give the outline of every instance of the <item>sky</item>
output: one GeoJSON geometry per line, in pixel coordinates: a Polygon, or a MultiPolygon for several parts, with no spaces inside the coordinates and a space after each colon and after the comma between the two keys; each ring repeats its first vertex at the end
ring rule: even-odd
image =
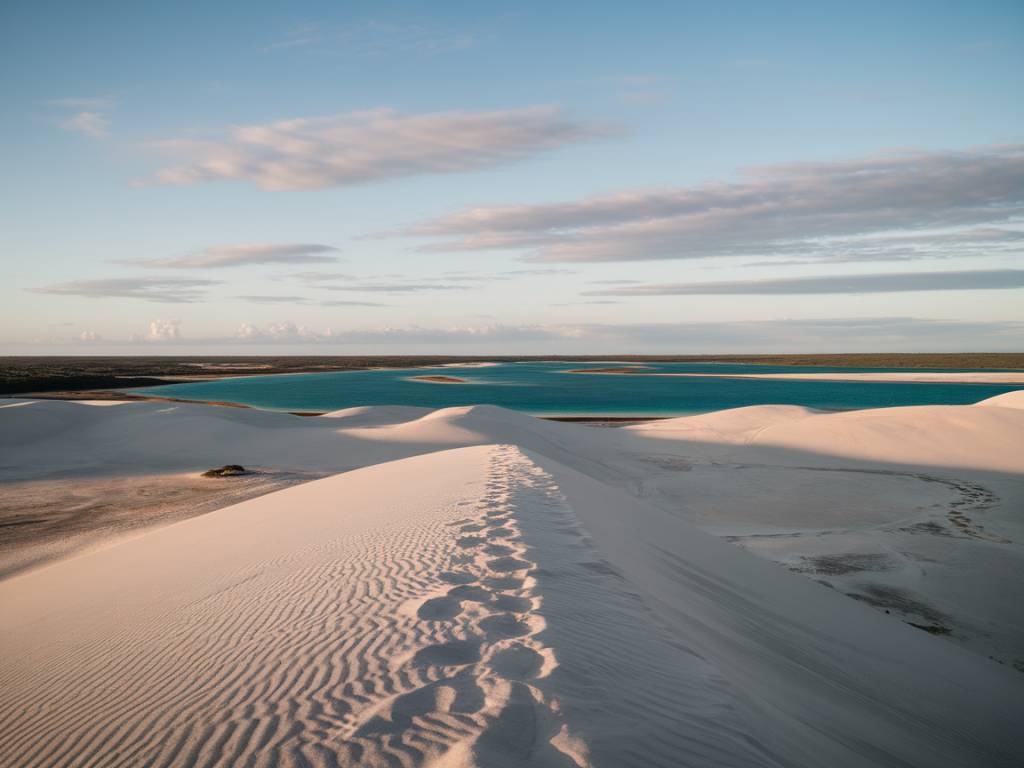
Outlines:
{"type": "Polygon", "coordinates": [[[1024,6],[1019,2],[532,2],[44,3],[7,0],[0,7],[0,151],[5,175],[0,192],[0,354],[548,354],[1023,350],[1024,344],[1024,6]]]}

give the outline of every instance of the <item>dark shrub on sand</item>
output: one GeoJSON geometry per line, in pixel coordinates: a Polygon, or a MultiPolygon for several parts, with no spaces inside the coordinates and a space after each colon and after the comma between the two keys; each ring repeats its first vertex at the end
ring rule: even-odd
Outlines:
{"type": "Polygon", "coordinates": [[[202,477],[224,477],[248,473],[241,465],[232,464],[230,465],[226,465],[219,468],[208,470],[202,473],[202,477]]]}

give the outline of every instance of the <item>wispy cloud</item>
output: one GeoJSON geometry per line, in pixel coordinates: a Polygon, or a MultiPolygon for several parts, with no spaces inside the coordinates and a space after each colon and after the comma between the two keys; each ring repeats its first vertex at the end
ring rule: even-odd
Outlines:
{"type": "Polygon", "coordinates": [[[322,42],[326,25],[319,22],[309,21],[293,25],[282,38],[263,47],[263,52],[272,52],[307,47],[322,42]]]}
{"type": "Polygon", "coordinates": [[[196,268],[205,269],[270,264],[301,264],[338,262],[338,258],[333,255],[338,249],[327,245],[302,243],[287,243],[285,244],[241,244],[210,247],[192,254],[162,258],[135,260],[125,260],[118,263],[155,268],[196,268]]]}
{"type": "Polygon", "coordinates": [[[688,283],[669,283],[630,285],[584,292],[584,295],[597,296],[719,295],[787,295],[810,294],[847,294],[938,291],[1015,289],[1024,287],[1024,270],[1005,269],[1001,270],[976,270],[835,275],[790,278],[688,283]]]}
{"type": "Polygon", "coordinates": [[[870,251],[875,260],[886,260],[886,251],[909,248],[921,259],[954,248],[987,242],[983,233],[961,233],[959,243],[866,242],[855,238],[930,228],[996,229],[993,224],[1024,216],[1024,144],[954,152],[900,152],[850,161],[782,164],[745,169],[739,182],[669,189],[630,192],[563,203],[476,208],[424,222],[395,234],[442,239],[423,248],[432,251],[464,251],[502,249],[525,250],[528,260],[554,262],[603,262],[698,258],[735,255],[813,258],[817,261],[849,260],[850,253],[870,251]]]}
{"type": "Polygon", "coordinates": [[[80,133],[96,138],[103,138],[107,136],[110,125],[110,120],[107,113],[116,103],[115,98],[104,96],[92,96],[88,97],[70,97],[49,100],[43,103],[49,107],[70,112],[66,117],[57,122],[59,127],[66,131],[80,133]]]}
{"type": "Polygon", "coordinates": [[[305,271],[286,275],[285,277],[307,283],[314,284],[328,282],[334,282],[344,280],[354,280],[359,278],[349,273],[344,273],[320,271],[305,271]]]}
{"type": "Polygon", "coordinates": [[[542,268],[503,271],[499,272],[482,272],[463,270],[449,270],[433,274],[417,275],[398,273],[382,273],[360,274],[319,271],[308,271],[291,274],[283,277],[301,282],[307,286],[332,291],[346,291],[370,293],[407,293],[467,290],[487,285],[532,277],[574,274],[575,270],[542,268]]]}
{"type": "Polygon", "coordinates": [[[1018,253],[1024,246],[1024,231],[989,227],[969,227],[955,231],[825,238],[801,243],[795,242],[777,245],[775,252],[782,255],[790,254],[798,258],[786,259],[777,258],[750,262],[744,266],[771,266],[887,262],[903,262],[955,258],[993,256],[1018,253]]]}
{"type": "Polygon", "coordinates": [[[116,101],[113,97],[107,96],[89,96],[87,97],[71,97],[52,99],[45,102],[46,105],[54,107],[72,110],[103,110],[111,108],[115,105],[116,101]]]}
{"type": "Polygon", "coordinates": [[[100,112],[81,111],[60,122],[60,127],[66,131],[82,133],[95,138],[102,138],[107,135],[110,124],[109,119],[100,112]]]}
{"type": "Polygon", "coordinates": [[[309,303],[309,298],[302,296],[255,295],[240,295],[235,297],[236,299],[250,303],[261,304],[305,304],[309,303]]]}
{"type": "Polygon", "coordinates": [[[640,106],[660,104],[668,101],[670,97],[670,90],[664,78],[647,75],[639,76],[625,76],[616,79],[615,83],[619,90],[620,99],[628,104],[640,106]]]}
{"type": "Polygon", "coordinates": [[[346,55],[361,57],[376,57],[400,54],[433,55],[464,50],[477,44],[477,35],[472,32],[447,28],[424,22],[402,22],[377,19],[369,19],[342,25],[319,22],[306,22],[295,26],[280,39],[263,47],[265,52],[296,50],[311,50],[321,54],[346,55]]]}
{"type": "Polygon", "coordinates": [[[204,297],[206,288],[218,284],[219,281],[184,278],[116,278],[75,280],[28,290],[36,293],[94,298],[130,298],[163,303],[182,303],[198,301],[204,297]]]}
{"type": "Polygon", "coordinates": [[[238,295],[235,299],[255,304],[274,305],[309,305],[331,307],[353,306],[364,307],[378,307],[387,305],[376,302],[351,300],[317,300],[307,296],[289,295],[238,295]]]}
{"type": "Polygon", "coordinates": [[[510,276],[521,276],[525,277],[534,276],[544,276],[569,275],[578,274],[578,270],[569,268],[529,268],[527,269],[521,269],[511,270],[505,273],[510,276]]]}
{"type": "Polygon", "coordinates": [[[376,302],[352,300],[328,300],[316,302],[318,305],[328,307],[385,307],[390,305],[384,303],[376,302]]]}
{"type": "Polygon", "coordinates": [[[370,284],[358,283],[341,286],[332,285],[324,286],[325,290],[336,291],[345,291],[375,293],[409,293],[462,290],[466,290],[471,286],[464,284],[455,285],[433,282],[393,282],[389,283],[374,283],[370,284]]]}
{"type": "Polygon", "coordinates": [[[180,140],[163,142],[157,146],[184,157],[185,164],[160,170],[152,181],[156,183],[184,185],[219,180],[248,181],[265,190],[292,190],[336,187],[420,174],[464,172],[503,164],[597,136],[608,135],[614,129],[569,118],[553,107],[539,107],[498,112],[450,112],[407,115],[388,109],[289,120],[230,128],[223,140],[209,141],[180,140]]]}

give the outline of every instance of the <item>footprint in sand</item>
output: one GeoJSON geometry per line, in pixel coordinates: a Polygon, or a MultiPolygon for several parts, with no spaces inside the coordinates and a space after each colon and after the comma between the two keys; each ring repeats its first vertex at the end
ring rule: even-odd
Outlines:
{"type": "Polygon", "coordinates": [[[429,599],[419,607],[417,614],[418,618],[422,620],[440,621],[444,621],[452,619],[459,615],[462,611],[461,600],[448,596],[429,599]]]}
{"type": "Polygon", "coordinates": [[[454,584],[467,584],[476,581],[477,577],[471,573],[463,571],[447,571],[439,574],[439,579],[447,583],[454,584]]]}
{"type": "Polygon", "coordinates": [[[525,580],[517,576],[507,575],[509,576],[494,576],[488,577],[482,580],[483,585],[492,589],[501,590],[517,590],[522,588],[525,580]]]}
{"type": "Polygon", "coordinates": [[[515,557],[507,556],[487,561],[486,565],[492,571],[502,573],[522,570],[530,568],[534,565],[527,561],[515,557]]]}
{"type": "Polygon", "coordinates": [[[481,765],[524,766],[544,765],[548,768],[578,768],[579,763],[554,747],[551,742],[561,725],[552,715],[551,710],[536,700],[530,687],[523,682],[512,682],[509,695],[502,710],[491,724],[477,739],[473,748],[475,760],[481,765]]]}
{"type": "Polygon", "coordinates": [[[494,607],[499,610],[511,613],[525,613],[533,609],[533,601],[526,597],[504,594],[499,594],[494,597],[493,603],[494,607]]]}
{"type": "Polygon", "coordinates": [[[476,585],[462,585],[453,588],[447,592],[447,596],[454,599],[485,603],[492,599],[492,593],[488,590],[476,585]]]}
{"type": "Polygon", "coordinates": [[[414,719],[440,712],[469,715],[480,711],[485,705],[485,695],[471,674],[461,673],[455,676],[422,687],[396,697],[387,708],[388,718],[377,715],[362,725],[354,734],[358,739],[380,735],[400,734],[414,724],[414,719]]]}
{"type": "Polygon", "coordinates": [[[497,556],[502,556],[515,554],[519,554],[519,550],[517,548],[503,544],[490,544],[484,547],[484,552],[490,555],[497,556]]]}
{"type": "Polygon", "coordinates": [[[457,666],[475,663],[481,658],[481,640],[454,640],[448,642],[424,647],[417,651],[413,659],[413,664],[417,666],[457,666]]]}
{"type": "Polygon", "coordinates": [[[520,637],[530,634],[532,630],[528,625],[511,613],[501,613],[492,615],[480,620],[477,625],[484,633],[487,639],[491,641],[520,637]]]}
{"type": "Polygon", "coordinates": [[[511,680],[528,680],[538,676],[543,666],[544,660],[541,654],[533,649],[519,643],[515,643],[499,651],[492,656],[489,662],[491,668],[498,676],[511,680]]]}

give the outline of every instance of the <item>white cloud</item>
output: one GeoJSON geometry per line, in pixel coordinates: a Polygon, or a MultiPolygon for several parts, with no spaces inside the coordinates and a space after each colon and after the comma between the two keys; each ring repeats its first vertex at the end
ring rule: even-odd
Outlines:
{"type": "Polygon", "coordinates": [[[251,323],[243,322],[235,333],[236,339],[245,340],[272,341],[276,342],[287,341],[311,341],[322,338],[323,334],[318,333],[303,325],[297,325],[290,321],[286,321],[272,324],[263,329],[251,323]]]}
{"type": "Polygon", "coordinates": [[[314,338],[318,336],[316,332],[302,325],[297,325],[289,321],[273,324],[268,327],[268,333],[272,339],[299,339],[314,338]]]}
{"type": "Polygon", "coordinates": [[[262,338],[262,334],[257,327],[252,324],[243,321],[240,325],[235,334],[236,338],[246,340],[262,338]]]}
{"type": "Polygon", "coordinates": [[[295,264],[332,263],[339,260],[333,254],[338,250],[329,245],[305,243],[285,243],[283,244],[239,244],[210,247],[197,252],[180,256],[118,262],[134,265],[155,268],[218,268],[270,264],[295,264]]]}
{"type": "Polygon", "coordinates": [[[150,321],[148,333],[144,337],[146,341],[157,342],[176,341],[180,339],[180,320],[157,320],[150,321]]]}
{"type": "Polygon", "coordinates": [[[389,109],[285,120],[269,124],[232,127],[224,139],[204,142],[191,140],[163,141],[159,147],[184,157],[186,163],[158,171],[153,182],[184,185],[217,180],[247,181],[269,191],[327,188],[421,174],[462,172],[502,164],[610,132],[610,128],[571,120],[550,106],[499,112],[452,112],[405,115],[389,109]]]}
{"type": "MultiPolygon", "coordinates": [[[[410,227],[397,234],[442,239],[423,248],[436,252],[499,249],[526,250],[528,260],[552,262],[603,262],[698,258],[737,255],[808,257],[817,261],[850,260],[851,253],[888,261],[898,252],[916,259],[992,246],[992,224],[1024,216],[1024,144],[955,152],[902,152],[849,161],[781,164],[746,169],[738,182],[679,188],[630,192],[563,203],[474,208],[410,227]],[[946,232],[947,242],[900,241],[898,231],[955,228],[963,232],[946,232]],[[866,235],[892,235],[893,242],[864,240],[866,235]]],[[[1013,247],[1014,235],[1002,235],[1003,247],[1013,247]]]]}
{"type": "Polygon", "coordinates": [[[66,131],[82,133],[97,138],[102,138],[107,135],[110,124],[110,120],[103,113],[92,111],[80,111],[60,122],[60,127],[66,131]]]}

